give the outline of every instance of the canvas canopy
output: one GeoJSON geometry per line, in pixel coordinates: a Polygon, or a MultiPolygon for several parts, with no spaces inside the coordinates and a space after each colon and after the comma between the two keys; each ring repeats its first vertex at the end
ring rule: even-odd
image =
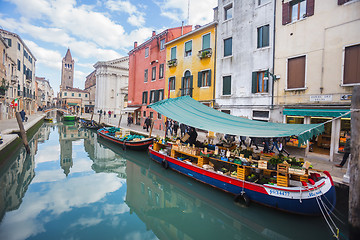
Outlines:
{"type": "Polygon", "coordinates": [[[275,137],[298,136],[299,144],[302,144],[313,137],[318,135],[324,131],[324,124],[289,124],[265,122],[247,119],[230,115],[208,107],[188,96],[183,96],[181,97],[168,99],[157,102],[150,105],[148,107],[167,117],[184,124],[201,129],[226,134],[254,137],[275,137]]]}

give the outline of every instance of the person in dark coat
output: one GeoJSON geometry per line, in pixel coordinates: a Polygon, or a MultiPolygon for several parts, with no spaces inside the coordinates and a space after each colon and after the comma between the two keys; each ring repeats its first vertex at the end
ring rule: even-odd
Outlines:
{"type": "Polygon", "coordinates": [[[253,144],[256,148],[256,150],[260,149],[258,147],[258,138],[254,137],[249,138],[251,139],[250,146],[249,146],[250,148],[253,144]]]}
{"type": "Polygon", "coordinates": [[[240,141],[240,145],[241,147],[243,143],[246,148],[247,146],[245,140],[246,140],[246,136],[241,136],[239,137],[240,141]]]}
{"type": "Polygon", "coordinates": [[[344,155],[341,163],[334,166],[338,167],[342,168],[345,164],[350,154],[351,147],[350,149],[351,141],[351,137],[350,132],[346,134],[346,141],[344,149],[344,155]]]}
{"type": "Polygon", "coordinates": [[[26,115],[25,111],[23,109],[20,113],[20,114],[22,121],[23,122],[24,122],[26,115]]]}
{"type": "Polygon", "coordinates": [[[269,151],[270,139],[268,138],[263,138],[264,147],[263,151],[264,153],[268,153],[269,151]]]}
{"type": "Polygon", "coordinates": [[[149,116],[145,119],[145,121],[146,129],[148,133],[148,130],[151,124],[151,120],[149,116]]]}
{"type": "Polygon", "coordinates": [[[187,143],[191,144],[192,145],[196,143],[196,140],[198,135],[194,127],[191,127],[188,133],[189,135],[189,140],[188,138],[187,143]]]}
{"type": "Polygon", "coordinates": [[[185,134],[186,130],[186,125],[182,123],[180,125],[180,134],[182,138],[185,134]]]}
{"type": "Polygon", "coordinates": [[[177,132],[179,127],[179,123],[176,121],[174,121],[173,124],[173,133],[176,138],[177,136],[177,132]]]}

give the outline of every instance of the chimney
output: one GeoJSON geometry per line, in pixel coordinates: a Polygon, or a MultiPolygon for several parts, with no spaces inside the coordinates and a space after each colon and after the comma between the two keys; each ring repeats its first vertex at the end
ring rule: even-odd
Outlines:
{"type": "Polygon", "coordinates": [[[199,29],[201,26],[200,25],[196,25],[195,28],[195,29],[199,29]]]}
{"type": "Polygon", "coordinates": [[[156,34],[156,31],[152,31],[152,36],[153,38],[156,34]]]}
{"type": "Polygon", "coordinates": [[[137,41],[135,41],[134,44],[134,48],[138,47],[137,46],[137,41]]]}
{"type": "Polygon", "coordinates": [[[214,19],[212,20],[217,21],[218,21],[218,7],[214,7],[216,8],[213,8],[214,14],[214,19]]]}

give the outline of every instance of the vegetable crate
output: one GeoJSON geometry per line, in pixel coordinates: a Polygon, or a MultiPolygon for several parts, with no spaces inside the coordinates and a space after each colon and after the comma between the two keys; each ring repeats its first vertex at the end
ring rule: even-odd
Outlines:
{"type": "Polygon", "coordinates": [[[205,157],[201,156],[203,157],[198,157],[198,162],[197,164],[200,168],[201,167],[205,164],[209,164],[209,158],[205,157]]]}
{"type": "Polygon", "coordinates": [[[248,176],[250,173],[250,168],[248,168],[245,166],[238,166],[237,169],[237,178],[239,178],[241,180],[245,180],[246,176],[248,176]]]}
{"type": "Polygon", "coordinates": [[[289,175],[287,173],[277,172],[277,184],[278,186],[287,187],[289,186],[289,175]]]}

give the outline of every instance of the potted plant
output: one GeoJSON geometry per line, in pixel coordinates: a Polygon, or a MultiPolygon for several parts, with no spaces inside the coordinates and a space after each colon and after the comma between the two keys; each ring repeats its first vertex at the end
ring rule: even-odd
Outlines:
{"type": "Polygon", "coordinates": [[[7,90],[9,86],[9,84],[6,85],[5,79],[3,77],[2,82],[0,86],[0,95],[5,95],[5,93],[7,90]]]}

